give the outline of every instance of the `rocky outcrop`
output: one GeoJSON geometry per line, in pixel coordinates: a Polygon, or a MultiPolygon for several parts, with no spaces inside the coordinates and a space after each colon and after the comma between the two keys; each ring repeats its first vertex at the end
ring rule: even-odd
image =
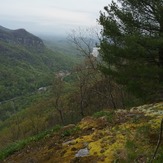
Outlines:
{"type": "Polygon", "coordinates": [[[44,47],[45,47],[43,41],[38,37],[28,32],[24,29],[11,30],[3,27],[1,25],[0,27],[0,41],[6,42],[7,43],[21,45],[29,49],[30,48],[32,50],[43,51],[44,47]]]}
{"type": "MultiPolygon", "coordinates": [[[[7,163],[14,162],[12,163],[23,162],[25,160],[42,163],[99,163],[124,162],[128,163],[132,162],[143,163],[150,162],[156,146],[161,123],[163,116],[163,102],[160,103],[150,104],[132,108],[127,110],[120,109],[115,111],[111,110],[107,110],[94,114],[94,117],[86,117],[79,123],[76,126],[73,124],[66,126],[55,133],[48,134],[42,141],[34,142],[30,144],[26,145],[26,147],[20,151],[16,151],[16,153],[5,159],[2,163],[7,163]]],[[[162,162],[163,151],[162,147],[163,143],[162,141],[156,157],[153,162],[162,162]]]]}

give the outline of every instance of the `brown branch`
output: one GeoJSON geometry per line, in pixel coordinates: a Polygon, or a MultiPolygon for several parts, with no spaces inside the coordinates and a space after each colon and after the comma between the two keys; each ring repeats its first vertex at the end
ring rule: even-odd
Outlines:
{"type": "Polygon", "coordinates": [[[151,160],[150,163],[152,163],[156,156],[157,152],[162,140],[162,136],[163,126],[163,118],[161,121],[160,128],[160,132],[159,137],[155,151],[151,160]]]}

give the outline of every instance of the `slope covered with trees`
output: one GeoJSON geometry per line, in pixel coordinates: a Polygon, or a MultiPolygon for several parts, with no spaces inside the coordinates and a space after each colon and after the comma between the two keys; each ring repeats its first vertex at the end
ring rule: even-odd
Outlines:
{"type": "MultiPolygon", "coordinates": [[[[38,88],[49,83],[53,76],[53,81],[48,93],[42,94],[44,97],[14,115],[6,114],[0,123],[0,148],[2,151],[0,154],[0,159],[3,159],[12,153],[18,152],[4,161],[34,161],[46,162],[50,161],[63,162],[114,162],[152,162],[154,158],[157,161],[162,161],[162,149],[158,147],[161,145],[163,117],[163,82],[162,78],[163,74],[162,49],[163,41],[162,24],[163,20],[162,9],[163,4],[162,0],[119,0],[118,3],[112,2],[109,6],[105,7],[105,11],[100,13],[99,23],[102,27],[99,47],[101,56],[97,58],[91,55],[92,47],[94,47],[95,43],[92,37],[87,37],[79,31],[79,35],[72,35],[71,40],[83,57],[85,61],[75,66],[71,73],[65,71],[61,71],[54,76],[53,75],[58,67],[63,70],[68,69],[72,66],[59,55],[53,60],[53,53],[46,49],[44,45],[41,49],[34,48],[30,48],[31,42],[26,46],[22,40],[19,42],[6,40],[1,42],[1,47],[7,52],[1,54],[2,58],[7,56],[7,61],[4,59],[2,66],[9,68],[9,63],[15,63],[15,69],[18,65],[22,65],[19,68],[23,69],[21,76],[25,75],[26,69],[30,70],[29,75],[33,75],[31,80],[27,80],[30,85],[34,82],[34,88],[38,88]],[[154,103],[136,107],[136,105],[145,103],[154,102],[154,103]],[[85,118],[77,125],[74,124],[83,118],[85,118]],[[160,131],[160,141],[156,141],[160,131]],[[58,126],[61,125],[69,125],[64,127],[58,126]],[[53,131],[60,130],[57,134],[53,131]],[[153,150],[157,143],[156,151],[153,150]],[[129,105],[134,107],[128,109],[129,105]],[[154,101],[161,101],[158,104],[154,101]],[[90,117],[94,113],[94,118],[90,117]],[[13,54],[17,57],[12,58],[13,54]]],[[[2,30],[8,33],[7,36],[14,38],[12,32],[1,27],[2,30]]],[[[11,102],[10,109],[19,107],[15,101],[11,102]]],[[[12,85],[5,85],[5,88],[10,87],[15,89],[22,85],[19,84],[12,87],[12,85]]],[[[54,40],[49,45],[50,48],[55,51],[54,40]]],[[[13,83],[14,79],[13,75],[9,83],[13,83]]],[[[26,83],[26,76],[25,79],[22,84],[26,83]]],[[[16,74],[17,70],[10,75],[16,74]]],[[[23,91],[23,88],[18,89],[23,91]]]]}
{"type": "Polygon", "coordinates": [[[72,68],[74,62],[67,56],[58,52],[52,51],[47,49],[41,39],[29,33],[23,29],[15,30],[11,30],[1,27],[0,30],[0,77],[1,75],[0,82],[0,101],[8,100],[17,96],[23,95],[27,93],[35,91],[40,87],[46,86],[52,83],[52,79],[55,73],[60,70],[68,70],[72,68]]]}

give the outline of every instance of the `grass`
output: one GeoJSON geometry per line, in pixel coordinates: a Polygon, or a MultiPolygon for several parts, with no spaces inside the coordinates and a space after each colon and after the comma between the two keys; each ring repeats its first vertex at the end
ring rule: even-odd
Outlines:
{"type": "Polygon", "coordinates": [[[101,112],[97,112],[93,114],[94,119],[95,118],[99,118],[105,116],[106,116],[108,122],[112,123],[114,121],[115,117],[115,112],[113,111],[107,112],[109,111],[99,111],[101,112]]]}
{"type": "Polygon", "coordinates": [[[36,142],[46,137],[51,135],[52,133],[57,132],[61,129],[61,126],[57,125],[55,127],[49,130],[42,132],[37,135],[24,139],[25,140],[20,140],[11,144],[2,150],[0,152],[0,160],[3,160],[4,159],[10,155],[22,149],[28,144],[32,142],[36,142]]]}
{"type": "Polygon", "coordinates": [[[74,128],[63,131],[62,136],[63,137],[70,136],[78,132],[79,130],[80,132],[80,128],[78,127],[74,127],[74,128]]]}

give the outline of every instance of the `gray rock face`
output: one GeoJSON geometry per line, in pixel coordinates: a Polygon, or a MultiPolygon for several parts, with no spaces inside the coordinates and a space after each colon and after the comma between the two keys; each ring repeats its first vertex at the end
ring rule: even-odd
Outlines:
{"type": "Polygon", "coordinates": [[[81,149],[76,153],[75,157],[84,157],[89,155],[89,150],[86,148],[82,149],[81,149]]]}
{"type": "Polygon", "coordinates": [[[4,42],[12,44],[16,44],[24,46],[24,47],[34,49],[32,50],[42,51],[44,48],[45,47],[43,41],[38,37],[28,32],[24,29],[11,30],[3,27],[1,25],[0,27],[0,41],[4,41],[4,42]]]}

